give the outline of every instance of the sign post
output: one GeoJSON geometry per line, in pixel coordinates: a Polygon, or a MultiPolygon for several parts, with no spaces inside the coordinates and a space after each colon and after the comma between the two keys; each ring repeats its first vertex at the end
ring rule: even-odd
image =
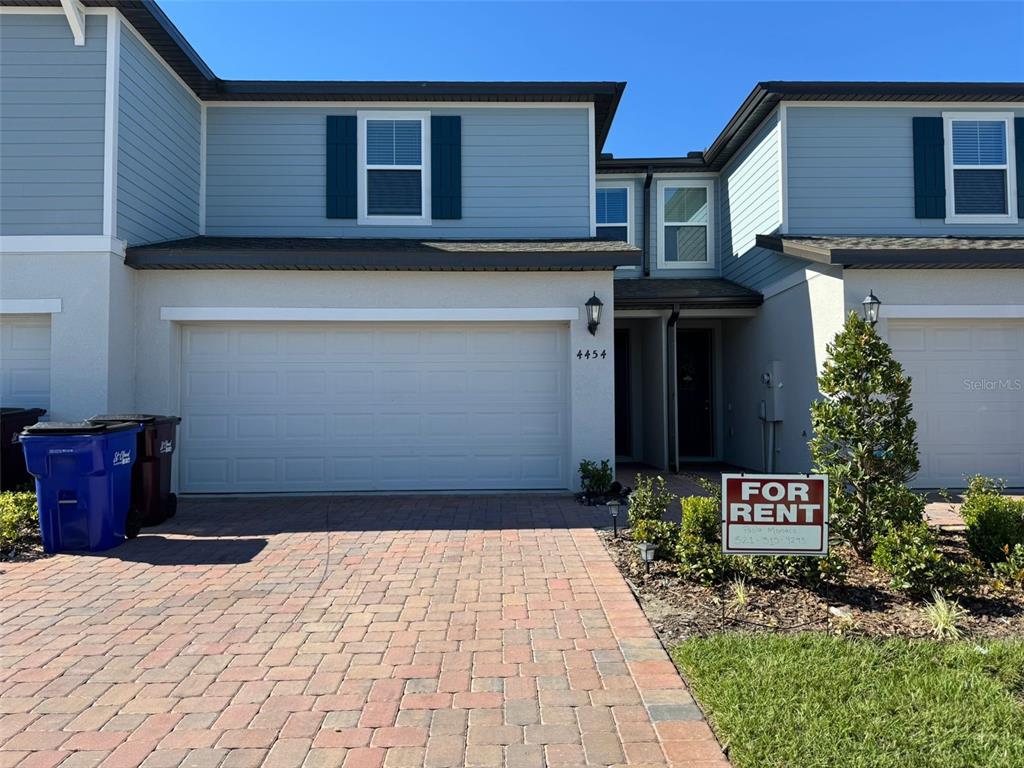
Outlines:
{"type": "Polygon", "coordinates": [[[722,478],[722,550],[724,554],[745,555],[788,555],[827,556],[829,543],[828,477],[823,475],[725,474],[722,478]]]}

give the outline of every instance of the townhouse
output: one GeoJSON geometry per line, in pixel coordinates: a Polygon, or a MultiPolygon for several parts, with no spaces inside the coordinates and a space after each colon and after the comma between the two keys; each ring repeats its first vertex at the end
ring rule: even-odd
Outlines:
{"type": "Polygon", "coordinates": [[[922,486],[957,486],[965,473],[982,471],[1024,486],[1024,398],[1024,227],[1020,223],[1024,88],[1022,84],[760,83],[708,149],[677,158],[614,158],[601,152],[625,84],[226,81],[216,77],[154,2],[3,2],[0,6],[0,392],[3,405],[46,407],[54,419],[79,419],[100,411],[171,412],[183,416],[176,475],[179,491],[200,493],[572,488],[580,459],[620,458],[664,468],[710,460],[775,471],[806,471],[810,405],[828,341],[870,290],[883,301],[880,328],[915,378],[915,412],[921,425],[922,486]]]}

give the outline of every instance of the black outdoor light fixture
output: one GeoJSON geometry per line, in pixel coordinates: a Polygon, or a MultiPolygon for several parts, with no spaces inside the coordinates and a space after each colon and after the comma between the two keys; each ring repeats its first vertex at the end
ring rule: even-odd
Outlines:
{"type": "Polygon", "coordinates": [[[620,504],[618,500],[614,499],[607,502],[606,506],[609,510],[612,519],[613,527],[613,535],[616,539],[618,535],[617,521],[619,512],[620,504]]]}
{"type": "Polygon", "coordinates": [[[596,335],[596,331],[600,323],[602,310],[603,306],[603,302],[597,297],[595,292],[593,296],[585,302],[585,306],[587,314],[588,324],[588,330],[592,335],[596,335]]]}
{"type": "Polygon", "coordinates": [[[862,300],[864,318],[874,327],[878,321],[881,302],[874,294],[872,289],[867,296],[862,300]]]}

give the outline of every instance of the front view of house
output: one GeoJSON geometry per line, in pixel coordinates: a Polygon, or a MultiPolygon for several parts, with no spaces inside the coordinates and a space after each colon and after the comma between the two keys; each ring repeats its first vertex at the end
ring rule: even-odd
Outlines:
{"type": "Polygon", "coordinates": [[[1024,245],[1024,84],[760,83],[707,150],[676,158],[616,158],[601,153],[625,84],[600,82],[488,83],[229,81],[216,78],[154,3],[0,3],[0,360],[2,405],[46,407],[52,419],[77,420],[98,412],[139,411],[182,415],[175,481],[181,493],[554,489],[575,488],[580,460],[621,459],[666,469],[703,460],[777,471],[808,470],[809,411],[827,342],[870,290],[883,301],[880,329],[912,376],[922,452],[921,487],[962,486],[964,474],[983,472],[1024,486],[1024,245]]]}

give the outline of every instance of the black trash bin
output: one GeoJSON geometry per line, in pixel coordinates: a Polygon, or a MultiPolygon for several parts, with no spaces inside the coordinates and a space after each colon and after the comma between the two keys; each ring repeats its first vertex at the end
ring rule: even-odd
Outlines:
{"type": "Polygon", "coordinates": [[[19,443],[19,436],[22,430],[36,423],[47,411],[41,408],[0,408],[0,491],[31,490],[34,486],[34,478],[27,470],[24,453],[19,443]]]}
{"type": "Polygon", "coordinates": [[[176,514],[177,498],[171,490],[172,457],[176,441],[176,429],[181,417],[149,414],[105,414],[91,417],[89,422],[105,424],[128,421],[139,424],[142,428],[138,434],[138,458],[133,466],[132,481],[132,507],[127,525],[129,538],[137,534],[140,527],[158,525],[176,514]]]}

